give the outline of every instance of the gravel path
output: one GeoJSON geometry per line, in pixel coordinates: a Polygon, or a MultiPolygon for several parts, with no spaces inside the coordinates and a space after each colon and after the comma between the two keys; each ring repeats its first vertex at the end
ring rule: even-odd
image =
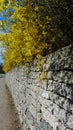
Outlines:
{"type": "Polygon", "coordinates": [[[14,107],[12,99],[10,94],[6,86],[5,85],[4,78],[0,78],[0,130],[21,130],[19,123],[18,117],[14,107]]]}

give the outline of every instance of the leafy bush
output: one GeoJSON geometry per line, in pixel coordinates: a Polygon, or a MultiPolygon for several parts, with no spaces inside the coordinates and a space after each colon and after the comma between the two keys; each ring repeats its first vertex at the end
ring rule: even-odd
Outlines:
{"type": "Polygon", "coordinates": [[[73,40],[73,14],[72,9],[73,9],[71,1],[67,0],[51,0],[53,1],[47,0],[29,0],[23,0],[15,1],[17,0],[12,0],[4,1],[6,0],[1,0],[0,3],[0,10],[6,20],[1,22],[1,25],[3,29],[7,29],[7,33],[4,34],[0,36],[0,38],[4,43],[6,50],[4,54],[4,60],[5,58],[4,64],[4,68],[5,72],[6,72],[13,68],[17,66],[23,65],[28,63],[28,64],[36,59],[41,59],[43,55],[44,56],[50,53],[51,52],[56,50],[66,45],[70,44],[73,40]],[[3,13],[4,11],[4,15],[3,13]]]}

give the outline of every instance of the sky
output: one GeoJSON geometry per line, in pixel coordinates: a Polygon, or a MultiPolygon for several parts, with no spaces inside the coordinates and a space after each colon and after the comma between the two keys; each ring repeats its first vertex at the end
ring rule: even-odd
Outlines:
{"type": "MultiPolygon", "coordinates": [[[[2,54],[4,50],[4,48],[0,48],[0,64],[2,64],[4,60],[3,59],[2,54]]],[[[2,16],[1,15],[0,13],[0,21],[3,21],[4,20],[2,16]]],[[[1,31],[0,30],[0,34],[3,34],[5,32],[1,31]]],[[[1,43],[0,42],[0,44],[1,44],[1,43]]]]}
{"type": "Polygon", "coordinates": [[[3,19],[3,18],[0,14],[0,21],[4,20],[3,19]]]}
{"type": "MultiPolygon", "coordinates": [[[[2,12],[0,13],[0,21],[9,20],[9,17],[3,9],[2,12]],[[2,16],[1,13],[3,14],[4,14],[5,18],[3,17],[2,16]]],[[[0,47],[0,64],[3,63],[4,59],[3,61],[2,53],[3,53],[5,49],[0,47]]],[[[4,30],[3,32],[1,28],[0,33],[1,34],[6,33],[4,31],[8,32],[8,29],[6,28],[2,29],[4,30]]],[[[9,9],[10,13],[13,13],[15,11],[11,9],[11,8],[9,9]]],[[[1,45],[1,40],[0,43],[1,45]]]]}
{"type": "Polygon", "coordinates": [[[3,63],[4,59],[3,61],[3,56],[2,55],[4,51],[4,48],[0,48],[0,64],[3,63]]]}
{"type": "Polygon", "coordinates": [[[4,61],[1,55],[0,57],[0,64],[3,64],[4,61]]]}
{"type": "MultiPolygon", "coordinates": [[[[2,64],[4,60],[3,61],[3,56],[2,55],[4,51],[4,48],[2,46],[0,49],[0,64],[2,64]]],[[[0,30],[0,34],[3,34],[5,32],[1,31],[0,30]]],[[[0,45],[1,47],[1,43],[0,41],[0,45]]]]}
{"type": "MultiPolygon", "coordinates": [[[[9,18],[6,14],[4,10],[1,12],[7,16],[5,17],[4,19],[0,13],[0,21],[7,20],[9,20],[9,18]]],[[[3,63],[3,60],[2,55],[1,55],[4,50],[4,48],[0,48],[0,63],[3,63]]],[[[6,33],[4,32],[5,31],[8,31],[7,28],[5,28],[3,29],[5,30],[3,31],[1,30],[0,29],[0,34],[6,33]]],[[[13,10],[11,8],[10,11],[11,12],[13,13],[13,10]]],[[[1,45],[1,41],[0,43],[1,45]]]]}

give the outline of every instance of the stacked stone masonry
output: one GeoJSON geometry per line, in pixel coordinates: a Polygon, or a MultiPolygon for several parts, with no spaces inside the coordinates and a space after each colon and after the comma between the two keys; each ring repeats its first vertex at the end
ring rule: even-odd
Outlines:
{"type": "Polygon", "coordinates": [[[22,124],[23,130],[73,130],[73,50],[73,44],[72,44],[57,51],[43,58],[44,62],[44,63],[38,71],[37,73],[34,66],[34,64],[30,65],[28,74],[26,74],[25,69],[26,68],[25,66],[17,68],[16,68],[12,70],[6,74],[6,83],[12,95],[15,105],[16,108],[18,112],[21,124],[22,124]],[[45,72],[45,75],[44,80],[40,81],[39,78],[40,75],[42,70],[41,68],[43,68],[45,72]]]}

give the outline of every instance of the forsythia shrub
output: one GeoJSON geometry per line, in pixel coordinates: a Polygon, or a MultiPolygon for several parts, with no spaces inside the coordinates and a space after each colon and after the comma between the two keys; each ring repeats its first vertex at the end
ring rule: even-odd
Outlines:
{"type": "MultiPolygon", "coordinates": [[[[0,36],[0,38],[3,42],[5,46],[4,61],[4,71],[6,72],[13,68],[17,66],[24,65],[25,63],[29,63],[35,60],[36,59],[40,59],[42,57],[43,53],[44,50],[47,49],[48,45],[45,41],[41,41],[42,37],[45,37],[47,33],[45,30],[45,28],[47,28],[46,22],[44,25],[43,23],[38,17],[37,19],[36,12],[36,8],[31,6],[31,2],[27,1],[27,4],[23,6],[18,3],[15,1],[9,0],[8,3],[5,3],[5,1],[2,1],[1,5],[4,6],[5,6],[5,14],[6,12],[8,16],[9,14],[10,19],[10,23],[8,26],[9,21],[4,21],[3,24],[8,27],[9,30],[7,31],[10,31],[0,36]],[[11,16],[11,13],[8,12],[11,11],[9,9],[15,10],[14,11],[11,16]],[[39,28],[41,25],[41,30],[40,33],[42,34],[39,34],[39,28]]],[[[46,21],[50,26],[51,18],[48,18],[48,16],[45,16],[46,21]]]]}
{"type": "MultiPolygon", "coordinates": [[[[5,48],[4,59],[4,71],[6,72],[15,67],[18,66],[26,64],[28,64],[33,61],[37,59],[41,59],[43,55],[44,56],[52,51],[55,51],[66,43],[66,45],[70,44],[73,40],[73,13],[72,9],[73,9],[72,5],[71,0],[52,0],[54,1],[46,0],[0,0],[0,12],[2,15],[4,19],[4,20],[0,22],[0,29],[1,29],[5,30],[5,34],[0,35],[0,40],[3,41],[3,44],[5,48]]],[[[38,67],[39,66],[35,67],[38,68],[38,67]]]]}

